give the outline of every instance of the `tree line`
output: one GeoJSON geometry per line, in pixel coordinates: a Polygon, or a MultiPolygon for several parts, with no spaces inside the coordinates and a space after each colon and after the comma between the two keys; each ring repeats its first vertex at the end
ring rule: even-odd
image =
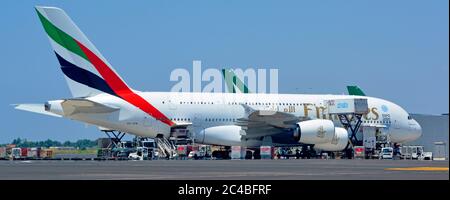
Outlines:
{"type": "MultiPolygon", "coordinates": [[[[17,148],[18,147],[44,147],[48,148],[53,146],[53,147],[57,146],[62,147],[60,146],[69,147],[73,147],[81,149],[83,149],[91,147],[96,147],[97,145],[97,140],[81,139],[74,142],[69,141],[61,142],[53,140],[48,139],[44,141],[30,141],[26,139],[19,138],[12,140],[11,144],[15,144],[17,148]]],[[[0,145],[1,146],[6,146],[6,144],[2,144],[4,145],[0,145]]]]}

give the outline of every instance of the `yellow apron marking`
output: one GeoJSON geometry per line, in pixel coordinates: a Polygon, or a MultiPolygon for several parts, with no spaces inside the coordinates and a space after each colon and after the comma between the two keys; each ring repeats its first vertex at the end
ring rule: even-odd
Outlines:
{"type": "Polygon", "coordinates": [[[404,168],[386,168],[385,170],[402,171],[449,171],[449,168],[447,167],[406,167],[404,168]]]}

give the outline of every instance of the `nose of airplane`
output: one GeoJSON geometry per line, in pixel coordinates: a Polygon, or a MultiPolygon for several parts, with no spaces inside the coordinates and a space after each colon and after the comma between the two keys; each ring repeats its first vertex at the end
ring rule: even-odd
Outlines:
{"type": "Polygon", "coordinates": [[[413,140],[415,140],[421,137],[422,135],[422,128],[418,122],[414,120],[414,123],[411,125],[410,126],[412,133],[413,140]]]}

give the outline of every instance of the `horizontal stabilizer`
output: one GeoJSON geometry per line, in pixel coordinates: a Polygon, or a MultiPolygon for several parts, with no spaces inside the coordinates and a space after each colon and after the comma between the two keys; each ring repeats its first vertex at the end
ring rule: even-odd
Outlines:
{"type": "Polygon", "coordinates": [[[69,100],[64,100],[61,104],[62,107],[65,115],[67,116],[80,113],[87,114],[96,114],[113,112],[119,110],[119,108],[117,108],[99,103],[86,99],[67,99],[69,100]]]}
{"type": "Polygon", "coordinates": [[[56,117],[60,117],[62,116],[46,111],[45,109],[45,105],[43,104],[18,104],[13,106],[15,106],[15,109],[27,111],[42,114],[56,117]]]}

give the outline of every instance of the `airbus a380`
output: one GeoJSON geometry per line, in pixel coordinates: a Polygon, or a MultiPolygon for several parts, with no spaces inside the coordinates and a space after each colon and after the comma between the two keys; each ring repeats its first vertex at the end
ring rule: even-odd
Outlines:
{"type": "Polygon", "coordinates": [[[197,143],[231,146],[238,145],[253,147],[261,145],[268,136],[274,145],[302,144],[312,144],[314,148],[329,151],[341,151],[348,145],[349,132],[341,127],[336,117],[326,113],[324,102],[328,100],[360,98],[367,99],[370,112],[363,118],[363,125],[380,125],[384,127],[383,132],[389,135],[392,142],[402,143],[414,140],[421,136],[421,126],[403,109],[394,103],[378,98],[363,96],[335,95],[268,94],[216,93],[148,92],[142,92],[130,88],[62,9],[51,7],[44,7],[36,6],[37,14],[49,39],[73,97],[68,99],[54,100],[41,104],[18,104],[15,109],[24,110],[53,116],[67,118],[94,125],[109,130],[115,130],[143,137],[168,137],[178,129],[189,130],[194,136],[197,143]]]}

